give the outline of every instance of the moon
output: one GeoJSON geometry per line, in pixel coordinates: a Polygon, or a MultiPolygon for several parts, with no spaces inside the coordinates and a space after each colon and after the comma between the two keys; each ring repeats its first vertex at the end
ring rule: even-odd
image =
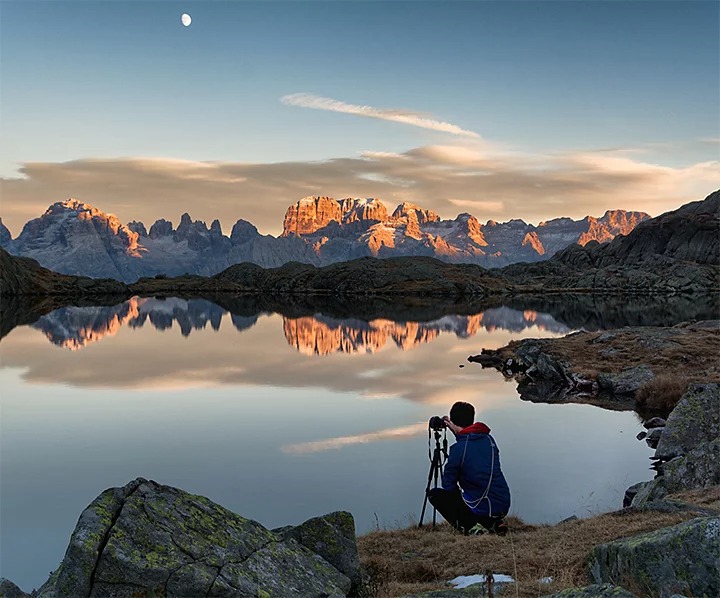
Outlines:
{"type": "Polygon", "coordinates": [[[181,21],[184,26],[187,27],[191,24],[192,20],[189,14],[186,13],[181,16],[181,21]]]}

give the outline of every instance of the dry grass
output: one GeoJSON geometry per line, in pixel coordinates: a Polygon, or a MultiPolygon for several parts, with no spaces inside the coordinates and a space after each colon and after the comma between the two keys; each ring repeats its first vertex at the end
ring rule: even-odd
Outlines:
{"type": "Polygon", "coordinates": [[[652,381],[643,385],[636,393],[636,400],[639,406],[652,411],[667,412],[671,411],[688,388],[690,381],[688,378],[675,375],[665,374],[661,374],[652,381]]]}
{"type": "Polygon", "coordinates": [[[720,486],[712,486],[712,487],[686,491],[669,496],[668,498],[675,499],[702,507],[715,510],[720,512],[720,486]]]}
{"type": "Polygon", "coordinates": [[[588,551],[598,544],[672,525],[693,517],[689,513],[627,512],[620,511],[550,526],[533,526],[513,517],[508,518],[510,533],[505,537],[491,536],[465,537],[444,524],[433,530],[429,527],[387,531],[374,531],[358,539],[361,561],[373,577],[367,595],[379,597],[400,596],[445,587],[444,582],[457,576],[490,572],[508,574],[518,581],[505,591],[503,595],[529,598],[544,595],[566,588],[585,585],[589,582],[585,562],[588,551]],[[540,584],[539,579],[552,576],[552,584],[540,584]]]}

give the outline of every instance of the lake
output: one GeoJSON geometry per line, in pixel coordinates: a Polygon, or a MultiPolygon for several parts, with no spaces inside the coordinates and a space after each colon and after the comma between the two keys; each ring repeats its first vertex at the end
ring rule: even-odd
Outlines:
{"type": "Polygon", "coordinates": [[[633,483],[651,478],[648,447],[634,438],[641,429],[639,417],[631,410],[607,410],[590,405],[530,403],[519,399],[515,384],[497,372],[466,361],[468,356],[521,338],[559,336],[580,328],[597,329],[628,325],[666,325],[714,316],[712,302],[689,300],[631,303],[593,300],[512,300],[486,308],[411,306],[406,311],[387,305],[373,311],[351,303],[340,309],[287,308],[283,315],[257,306],[199,299],[134,298],[117,305],[61,308],[23,326],[4,325],[5,337],[0,344],[1,430],[0,573],[27,590],[40,585],[59,564],[80,512],[105,488],[122,485],[139,476],[197,493],[270,528],[294,523],[337,509],[353,512],[358,532],[414,523],[420,511],[429,467],[427,421],[431,416],[447,414],[453,401],[471,401],[479,419],[489,425],[500,448],[502,466],[512,491],[512,512],[529,522],[553,523],[572,515],[583,516],[620,507],[624,490],[633,483]]]}

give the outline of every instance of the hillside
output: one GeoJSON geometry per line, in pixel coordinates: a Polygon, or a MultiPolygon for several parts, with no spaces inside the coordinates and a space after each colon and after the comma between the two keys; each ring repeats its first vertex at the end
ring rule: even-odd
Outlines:
{"type": "Polygon", "coordinates": [[[573,289],[588,289],[618,292],[644,292],[674,290],[681,291],[720,291],[720,191],[715,191],[704,200],[686,204],[677,210],[666,213],[642,223],[625,236],[619,236],[607,244],[590,242],[583,246],[574,244],[561,251],[548,261],[534,264],[517,264],[506,267],[499,272],[514,286],[573,289]]]}

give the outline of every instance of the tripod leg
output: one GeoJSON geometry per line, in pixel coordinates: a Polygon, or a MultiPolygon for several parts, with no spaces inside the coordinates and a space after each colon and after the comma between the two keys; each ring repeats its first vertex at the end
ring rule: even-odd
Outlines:
{"type": "MultiPolygon", "coordinates": [[[[440,470],[440,453],[436,448],[437,455],[437,459],[435,464],[434,479],[434,487],[437,488],[438,484],[438,478],[440,470]]],[[[433,505],[433,519],[432,524],[433,530],[436,526],[437,510],[433,505]]]]}
{"type": "Polygon", "coordinates": [[[434,474],[435,466],[435,456],[433,456],[433,460],[431,461],[431,465],[428,477],[427,485],[425,491],[425,496],[422,509],[418,527],[422,527],[423,523],[424,516],[427,506],[429,493],[434,474]]]}

